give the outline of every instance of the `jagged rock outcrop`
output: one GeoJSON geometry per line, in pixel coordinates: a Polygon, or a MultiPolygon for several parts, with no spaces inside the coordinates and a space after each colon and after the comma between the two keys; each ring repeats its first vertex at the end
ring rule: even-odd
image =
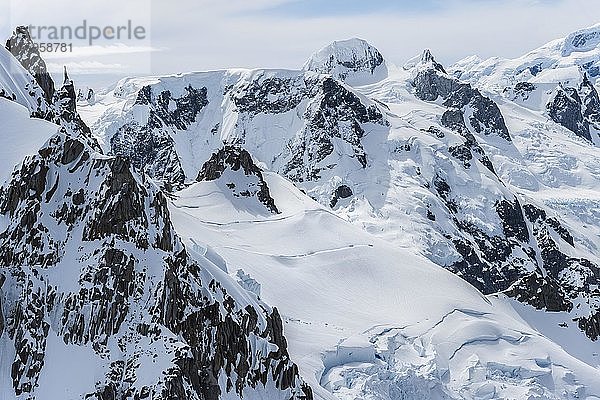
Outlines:
{"type": "Polygon", "coordinates": [[[455,130],[458,118],[458,114],[462,114],[462,118],[476,133],[486,135],[495,134],[509,141],[511,139],[503,117],[497,105],[490,99],[482,95],[478,89],[474,89],[470,84],[461,82],[457,79],[447,74],[441,65],[435,61],[428,49],[421,56],[421,62],[416,67],[416,74],[413,81],[416,96],[425,101],[434,101],[440,97],[443,99],[443,105],[449,108],[448,112],[455,114],[451,119],[452,123],[444,125],[455,130]],[[465,115],[468,108],[469,114],[465,115]]]}
{"type": "Polygon", "coordinates": [[[366,134],[361,124],[371,123],[386,126],[388,123],[378,107],[372,104],[367,106],[355,93],[350,91],[336,80],[329,78],[324,78],[319,83],[319,91],[309,106],[304,116],[307,126],[293,138],[284,154],[287,161],[282,171],[284,175],[297,182],[319,180],[321,170],[331,168],[322,164],[334,151],[334,141],[339,138],[349,144],[353,152],[351,156],[357,160],[364,169],[367,165],[367,155],[360,139],[366,134]]]}
{"type": "Polygon", "coordinates": [[[227,145],[212,155],[210,159],[204,164],[197,177],[197,181],[214,181],[223,178],[225,186],[227,187],[234,197],[255,198],[267,208],[272,213],[279,213],[274,200],[270,194],[268,186],[263,177],[262,171],[254,162],[251,155],[247,151],[240,147],[227,145]]]}
{"type": "Polygon", "coordinates": [[[22,104],[29,108],[33,117],[42,118],[61,126],[68,134],[77,136],[82,135],[88,143],[98,149],[97,141],[92,137],[91,132],[76,110],[76,98],[73,80],[69,79],[65,68],[63,85],[57,90],[53,79],[47,71],[45,61],[41,58],[40,54],[31,37],[27,27],[21,26],[16,28],[11,38],[7,40],[6,48],[25,69],[36,79],[21,90],[27,90],[32,100],[27,104],[22,104]],[[42,97],[37,93],[43,93],[42,97]]]}
{"type": "Polygon", "coordinates": [[[350,197],[354,194],[353,193],[350,187],[347,185],[341,184],[343,185],[338,186],[334,192],[332,198],[330,202],[330,207],[333,208],[337,205],[340,199],[345,199],[350,197]]]}
{"type": "Polygon", "coordinates": [[[180,82],[145,85],[136,91],[135,111],[107,136],[111,153],[129,158],[134,166],[156,179],[167,183],[173,188],[179,188],[197,178],[193,168],[185,172],[175,144],[189,137],[189,133],[200,129],[197,146],[205,156],[194,154],[197,171],[211,155],[225,144],[248,146],[247,136],[265,117],[297,120],[272,155],[272,169],[297,182],[314,181],[337,164],[335,148],[348,146],[353,150],[343,155],[364,169],[367,164],[367,155],[362,144],[366,123],[386,127],[388,123],[378,106],[353,92],[349,87],[331,77],[310,72],[281,73],[279,77],[277,71],[254,71],[250,74],[220,72],[200,76],[180,87],[180,82]],[[225,137],[219,134],[225,125],[231,129],[225,137]],[[222,79],[221,87],[214,87],[215,79],[222,79]],[[218,98],[210,105],[208,98],[218,98]],[[216,112],[219,103],[224,108],[216,112]],[[176,96],[171,93],[182,93],[176,96]]]}
{"type": "Polygon", "coordinates": [[[584,72],[581,83],[578,88],[570,87],[565,87],[559,84],[550,98],[546,107],[548,114],[552,120],[573,132],[578,136],[592,142],[591,127],[600,127],[600,98],[597,91],[588,78],[587,73],[584,72]]]}
{"type": "MultiPolygon", "coordinates": [[[[85,123],[77,111],[77,99],[75,91],[74,83],[69,77],[65,66],[64,73],[64,79],[63,84],[59,90],[55,94],[54,105],[56,109],[57,116],[53,122],[57,123],[67,130],[67,132],[84,136],[93,142],[95,142],[90,129],[85,123]]],[[[92,144],[96,147],[98,145],[92,144]]]]}
{"type": "MultiPolygon", "coordinates": [[[[254,180],[250,191],[244,174],[228,175],[223,162],[235,148],[242,148],[270,169],[292,180],[304,193],[372,232],[407,246],[417,245],[424,255],[460,276],[486,294],[502,292],[538,308],[568,311],[581,322],[594,313],[594,295],[586,295],[586,284],[570,283],[568,277],[580,272],[593,277],[596,266],[590,260],[568,256],[566,248],[577,246],[569,226],[551,217],[534,222],[527,217],[525,206],[534,205],[503,181],[506,171],[503,164],[495,164],[498,158],[519,156],[498,105],[473,86],[452,78],[427,50],[418,63],[405,70],[405,80],[396,83],[391,79],[362,88],[352,88],[334,77],[307,71],[262,70],[195,73],[179,77],[123,81],[115,90],[115,97],[129,91],[134,106],[120,117],[124,127],[133,131],[127,140],[119,142],[124,130],[114,123],[106,132],[108,138],[116,131],[113,153],[135,145],[134,137],[165,137],[156,150],[176,151],[181,160],[161,162],[148,158],[147,170],[171,165],[175,171],[186,165],[186,180],[215,180],[222,192],[243,200],[242,192],[258,199],[260,180],[254,180]],[[202,107],[192,113],[194,119],[180,120],[168,114],[178,109],[175,99],[186,93],[205,89],[206,101],[196,102],[202,107]],[[151,114],[162,99],[160,123],[145,133],[146,120],[138,117],[151,114]],[[422,101],[435,102],[424,106],[422,101]]],[[[521,84],[519,89],[525,97],[532,91],[530,84],[521,84]]],[[[131,150],[125,150],[124,157],[136,157],[131,150]]],[[[594,104],[594,94],[589,94],[589,104],[594,104]]]]}
{"type": "Polygon", "coordinates": [[[48,388],[38,386],[43,370],[56,367],[47,363],[48,353],[88,351],[87,362],[104,377],[78,395],[86,398],[111,399],[218,399],[227,393],[229,397],[252,398],[253,388],[294,399],[312,399],[311,390],[299,379],[297,368],[289,358],[279,313],[263,303],[238,295],[234,282],[212,274],[219,268],[206,259],[192,259],[173,230],[165,196],[141,175],[132,172],[129,161],[121,157],[106,157],[78,138],[60,133],[50,139],[38,154],[25,160],[6,187],[0,188],[0,214],[9,218],[8,226],[0,233],[0,262],[3,348],[14,348],[14,354],[2,352],[0,365],[11,365],[12,388],[16,398],[35,399],[38,394],[51,395],[48,388]]]}
{"type": "Polygon", "coordinates": [[[77,91],[77,102],[81,102],[89,104],[93,104],[95,101],[95,93],[93,89],[91,88],[79,88],[77,91]]]}
{"type": "Polygon", "coordinates": [[[582,110],[584,119],[596,127],[600,127],[600,96],[592,83],[589,79],[587,73],[583,73],[583,78],[579,87],[579,91],[582,102],[582,110]]]}
{"type": "Polygon", "coordinates": [[[197,89],[190,86],[185,87],[185,93],[180,97],[175,97],[167,90],[155,93],[151,86],[144,86],[137,95],[136,104],[148,108],[148,119],[142,123],[134,121],[121,126],[110,140],[112,153],[128,158],[135,167],[156,179],[168,182],[170,187],[181,187],[185,181],[185,175],[174,147],[174,141],[168,133],[178,129],[182,130],[194,122],[197,115],[208,103],[206,87],[197,89]]]}
{"type": "Polygon", "coordinates": [[[572,88],[565,88],[558,86],[547,106],[548,113],[552,120],[568,129],[576,134],[576,135],[591,141],[591,137],[589,127],[589,123],[583,118],[582,101],[576,89],[572,88]]]}
{"type": "Polygon", "coordinates": [[[55,90],[54,82],[47,70],[46,63],[42,58],[37,47],[34,44],[27,27],[23,26],[19,26],[15,30],[12,36],[7,40],[6,45],[7,50],[20,62],[23,67],[31,73],[43,91],[45,99],[50,105],[53,101],[55,90]]]}

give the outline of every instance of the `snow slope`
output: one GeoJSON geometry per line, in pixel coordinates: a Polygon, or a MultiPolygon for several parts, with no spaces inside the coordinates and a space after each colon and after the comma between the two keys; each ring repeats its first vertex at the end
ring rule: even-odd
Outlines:
{"type": "Polygon", "coordinates": [[[4,184],[9,179],[14,167],[21,163],[26,156],[35,154],[49,138],[57,132],[60,127],[44,120],[39,119],[29,118],[30,111],[21,105],[6,99],[0,97],[0,114],[2,117],[2,135],[0,135],[0,184],[4,184]]]}
{"type": "Polygon", "coordinates": [[[4,47],[0,47],[0,97],[4,97],[13,100],[26,107],[32,112],[40,109],[45,110],[45,105],[38,104],[38,99],[43,99],[43,92],[29,72],[21,66],[17,60],[4,47]]]}
{"type": "Polygon", "coordinates": [[[134,165],[177,190],[194,181],[205,161],[225,143],[241,145],[269,169],[291,179],[311,197],[333,209],[339,215],[399,247],[409,248],[462,276],[486,294],[513,289],[513,296],[523,296],[537,307],[574,312],[572,318],[590,318],[598,307],[587,288],[600,262],[577,225],[569,226],[554,221],[555,213],[539,228],[532,211],[544,206],[543,201],[523,194],[522,189],[541,190],[540,179],[550,182],[566,175],[559,165],[541,176],[522,145],[517,116],[506,112],[501,99],[496,102],[469,85],[450,77],[427,51],[406,70],[395,70],[380,82],[354,88],[314,72],[278,70],[230,70],[157,77],[124,79],[88,108],[90,117],[104,110],[93,125],[106,151],[132,158],[134,165]],[[580,258],[589,264],[581,281],[569,281],[570,294],[562,293],[561,286],[579,265],[580,258]],[[563,301],[547,303],[546,290],[563,301]],[[559,263],[550,256],[555,248],[562,254],[559,263]],[[548,282],[546,270],[554,271],[548,282]]]}
{"type": "Polygon", "coordinates": [[[288,181],[273,173],[265,173],[267,183],[281,213],[268,218],[246,213],[210,183],[199,182],[178,193],[170,208],[175,228],[190,248],[194,248],[201,254],[208,249],[218,252],[226,262],[226,271],[233,276],[239,275],[239,270],[260,284],[260,298],[278,305],[284,319],[291,355],[319,398],[428,399],[489,398],[600,398],[600,373],[596,368],[573,357],[529,326],[509,304],[497,305],[498,300],[486,298],[460,279],[407,250],[400,250],[352,226],[318,204],[308,199],[288,181]]]}

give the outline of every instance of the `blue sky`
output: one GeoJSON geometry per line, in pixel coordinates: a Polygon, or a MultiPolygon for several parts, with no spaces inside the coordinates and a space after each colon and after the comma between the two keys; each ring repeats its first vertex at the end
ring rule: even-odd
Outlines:
{"type": "MultiPolygon", "coordinates": [[[[410,14],[437,13],[453,9],[475,6],[488,6],[493,5],[497,6],[508,5],[516,2],[498,0],[382,0],[361,1],[357,0],[285,0],[278,4],[275,4],[262,10],[263,11],[290,18],[297,18],[367,14],[395,13],[410,14]]],[[[562,0],[526,0],[518,2],[522,6],[554,6],[562,0]]]]}
{"type": "Polygon", "coordinates": [[[447,2],[436,0],[430,0],[412,1],[402,0],[398,1],[388,0],[359,1],[337,0],[292,0],[266,9],[267,11],[293,18],[302,17],[311,17],[327,15],[333,16],[340,15],[371,14],[385,12],[407,12],[412,13],[431,12],[442,9],[447,2]]]}
{"type": "Polygon", "coordinates": [[[65,64],[81,81],[89,81],[92,74],[103,77],[103,84],[124,75],[164,74],[235,67],[299,68],[311,54],[332,41],[354,37],[364,38],[377,47],[389,62],[399,65],[429,47],[438,60],[447,65],[472,54],[485,58],[493,56],[516,57],[553,39],[563,37],[571,32],[600,22],[597,0],[399,0],[179,0],[175,2],[160,0],[54,0],[50,3],[39,0],[0,0],[0,38],[7,37],[15,24],[28,23],[77,25],[84,19],[96,24],[120,24],[129,19],[146,27],[149,33],[146,41],[119,44],[106,43],[93,47],[80,46],[71,54],[50,55],[49,65],[59,73],[65,64]]]}

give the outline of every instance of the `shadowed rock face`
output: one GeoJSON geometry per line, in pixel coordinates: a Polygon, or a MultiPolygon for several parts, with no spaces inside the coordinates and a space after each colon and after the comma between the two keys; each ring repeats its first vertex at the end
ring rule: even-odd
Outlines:
{"type": "Polygon", "coordinates": [[[575,88],[558,88],[554,97],[547,105],[548,112],[553,121],[572,131],[577,135],[591,141],[591,137],[589,129],[589,123],[584,119],[582,109],[582,102],[575,88]]]}
{"type": "MultiPolygon", "coordinates": [[[[336,142],[346,143],[353,149],[348,156],[355,159],[362,169],[367,166],[367,156],[361,141],[365,133],[363,125],[369,123],[384,126],[388,124],[383,114],[376,105],[367,103],[344,84],[330,77],[300,72],[296,75],[271,76],[265,72],[254,75],[246,81],[242,79],[235,84],[225,87],[222,95],[235,106],[234,113],[239,125],[243,125],[245,121],[269,115],[279,115],[295,110],[302,121],[295,136],[289,140],[276,157],[279,165],[277,172],[296,182],[312,181],[318,179],[322,170],[330,168],[333,163],[327,163],[326,159],[335,152],[336,142]]],[[[136,105],[147,107],[149,118],[143,121],[125,122],[110,139],[112,153],[128,157],[136,168],[176,189],[184,186],[185,181],[193,180],[197,176],[185,176],[175,149],[174,135],[180,130],[195,129],[191,125],[208,104],[208,91],[206,87],[197,88],[189,85],[181,88],[184,93],[181,97],[174,97],[170,91],[159,89],[151,85],[142,88],[137,94],[136,105]]],[[[244,144],[246,132],[241,129],[237,136],[227,143],[244,144]]],[[[198,132],[199,136],[206,135],[207,140],[219,130],[218,125],[213,132],[198,132]]]]}
{"type": "Polygon", "coordinates": [[[353,194],[353,193],[350,187],[346,185],[341,185],[336,188],[336,189],[331,200],[330,205],[331,208],[335,207],[340,199],[350,198],[353,194]]]}
{"type": "Polygon", "coordinates": [[[156,187],[132,171],[128,159],[102,156],[78,138],[57,134],[36,155],[27,159],[0,193],[0,213],[10,218],[10,224],[0,235],[0,282],[5,289],[1,293],[0,330],[5,331],[16,353],[10,370],[15,396],[30,395],[32,399],[45,388],[38,387],[40,374],[46,368],[48,336],[56,335],[66,348],[85,346],[94,354],[96,364],[105,376],[80,396],[99,399],[182,398],[218,399],[227,391],[238,395],[259,385],[288,398],[311,400],[311,390],[299,379],[297,368],[290,360],[279,314],[263,303],[237,299],[226,288],[231,286],[214,278],[209,261],[191,259],[172,227],[165,197],[156,187]],[[157,353],[169,360],[159,368],[148,364],[157,353]],[[141,385],[136,377],[142,370],[145,375],[141,385]]]}
{"type": "MultiPolygon", "coordinates": [[[[517,197],[512,198],[501,196],[495,206],[495,213],[502,226],[502,234],[490,234],[471,222],[470,218],[465,218],[463,208],[469,201],[439,173],[434,178],[431,186],[445,205],[459,234],[447,234],[461,258],[446,267],[485,293],[503,292],[518,300],[549,311],[571,311],[582,307],[591,311],[578,313],[577,319],[582,330],[593,340],[597,339],[596,302],[597,294],[593,289],[593,283],[600,271],[596,265],[587,260],[571,257],[560,250],[566,246],[574,247],[573,235],[555,218],[548,216],[545,211],[531,204],[521,204],[517,197]],[[583,279],[573,281],[568,277],[575,273],[583,279]]],[[[462,162],[465,168],[471,168],[473,160],[477,159],[492,173],[496,175],[492,162],[485,154],[474,134],[495,134],[507,140],[511,140],[503,118],[496,104],[473,87],[447,75],[427,51],[417,66],[413,82],[416,96],[425,101],[435,101],[441,98],[443,106],[448,107],[439,120],[442,126],[460,134],[465,140],[462,144],[450,146],[448,150],[451,155],[462,162]]],[[[580,89],[581,97],[576,89],[560,89],[549,109],[555,120],[589,139],[589,123],[584,117],[584,102],[588,115],[595,115],[597,92],[585,78],[580,89]]],[[[520,96],[525,97],[536,88],[531,84],[520,84],[514,91],[520,96]]],[[[501,180],[495,175],[495,179],[502,186],[501,180]]],[[[435,134],[435,127],[429,130],[435,134]]]]}
{"type": "Polygon", "coordinates": [[[565,246],[575,247],[573,235],[561,223],[557,218],[548,216],[545,211],[531,204],[522,205],[518,199],[503,199],[496,203],[495,211],[502,225],[502,234],[489,234],[462,216],[463,200],[441,175],[436,175],[432,186],[445,204],[460,235],[448,235],[461,259],[446,267],[486,294],[501,292],[540,309],[551,311],[571,311],[583,304],[589,311],[581,311],[576,318],[584,331],[595,341],[595,317],[598,311],[595,305],[598,294],[594,289],[594,284],[600,276],[600,267],[586,259],[571,257],[562,250],[565,246]],[[573,274],[577,275],[581,279],[571,280],[573,274]]]}
{"type": "Polygon", "coordinates": [[[582,99],[582,107],[584,119],[593,125],[600,126],[600,97],[594,85],[590,82],[586,73],[584,73],[582,82],[579,88],[580,96],[582,99]]]}
{"type": "Polygon", "coordinates": [[[546,107],[548,114],[552,120],[573,132],[578,136],[592,142],[590,127],[600,127],[600,98],[594,86],[589,80],[585,72],[582,81],[578,88],[558,86],[554,94],[550,99],[546,107]]]}
{"type": "Polygon", "coordinates": [[[384,126],[389,124],[377,106],[364,104],[358,96],[339,82],[329,77],[325,77],[318,81],[316,94],[313,98],[304,116],[306,120],[306,126],[299,136],[291,141],[289,149],[284,153],[289,159],[281,172],[295,182],[313,181],[320,178],[320,173],[323,168],[320,164],[334,151],[334,140],[340,139],[348,143],[352,147],[353,155],[363,168],[367,167],[367,155],[363,147],[361,140],[365,133],[360,124],[371,123],[384,126]]]}
{"type": "Polygon", "coordinates": [[[249,181],[245,179],[244,186],[239,188],[240,183],[229,182],[225,183],[232,192],[234,196],[255,197],[261,203],[271,212],[277,214],[279,213],[274,200],[270,194],[268,186],[263,177],[262,171],[254,162],[251,155],[245,150],[239,146],[226,145],[217,152],[213,154],[209,160],[205,162],[198,175],[197,181],[213,181],[221,178],[227,169],[242,174],[246,177],[254,177],[256,181],[249,181]]]}
{"type": "MultiPolygon", "coordinates": [[[[470,108],[472,112],[467,121],[476,133],[481,133],[486,135],[495,134],[509,141],[511,139],[503,117],[497,105],[490,99],[482,95],[478,89],[474,89],[470,84],[461,82],[457,79],[447,74],[441,65],[436,61],[427,49],[423,54],[420,64],[416,66],[417,72],[413,82],[416,96],[425,101],[434,101],[441,97],[445,106],[455,114],[449,121],[448,128],[455,130],[459,119],[457,113],[463,114],[463,121],[466,108],[470,108]]],[[[464,131],[465,127],[460,129],[464,131]]]]}
{"type": "Polygon", "coordinates": [[[142,125],[136,122],[128,123],[120,127],[116,134],[110,139],[112,154],[127,157],[136,168],[154,178],[168,183],[170,187],[181,188],[185,181],[185,175],[174,147],[174,141],[166,131],[170,129],[185,129],[196,120],[197,114],[208,104],[206,88],[196,89],[190,86],[185,88],[185,93],[180,97],[176,98],[167,90],[155,94],[150,86],[145,86],[138,92],[136,104],[148,107],[149,116],[146,123],[142,125]]]}
{"type": "MultiPolygon", "coordinates": [[[[564,277],[575,270],[593,278],[597,267],[588,261],[573,258],[564,253],[565,246],[573,246],[574,238],[559,221],[551,217],[536,219],[527,214],[527,207],[536,207],[515,194],[501,181],[491,160],[485,152],[480,137],[489,136],[492,144],[495,137],[502,146],[510,146],[510,135],[498,106],[476,88],[451,77],[429,52],[425,52],[415,68],[412,81],[416,96],[425,101],[435,101],[444,108],[438,120],[432,119],[430,128],[421,131],[438,138],[453,135],[433,150],[444,155],[431,166],[421,156],[431,149],[418,150],[419,140],[394,143],[394,153],[385,153],[385,161],[376,154],[369,155],[363,146],[365,132],[373,132],[373,142],[381,132],[382,141],[377,144],[390,143],[385,138],[388,115],[384,111],[385,105],[377,104],[342,82],[329,76],[287,71],[260,71],[227,73],[227,81],[206,97],[220,99],[228,106],[212,119],[213,108],[198,112],[199,124],[186,128],[192,130],[199,126],[211,132],[189,132],[216,149],[194,180],[217,180],[234,170],[245,177],[255,178],[252,157],[239,146],[259,146],[271,137],[265,126],[274,126],[285,136],[292,130],[280,147],[271,150],[269,141],[260,157],[279,173],[287,177],[324,205],[347,211],[366,192],[363,179],[345,179],[349,171],[372,172],[379,162],[398,159],[414,161],[416,176],[410,177],[419,181],[431,202],[423,205],[426,226],[441,233],[439,246],[453,254],[447,257],[436,254],[438,243],[432,244],[430,257],[486,293],[504,292],[536,307],[551,310],[573,310],[573,316],[588,321],[595,311],[576,314],[579,303],[594,302],[594,294],[586,294],[586,283],[574,286],[564,277]],[[474,196],[495,196],[485,210],[473,209],[474,196]],[[476,185],[468,193],[455,176],[463,177],[469,187],[475,181],[491,185],[494,193],[476,185]],[[573,300],[581,294],[583,300],[573,300]]],[[[163,92],[166,86],[180,94],[191,81],[165,81],[142,89],[137,95],[138,105],[148,105],[150,110],[162,101],[162,120],[170,120],[169,124],[157,125],[151,134],[160,136],[160,131],[188,126],[167,113],[176,109],[172,94],[163,92]]],[[[260,179],[256,178],[251,189],[228,179],[222,189],[234,196],[256,196],[269,209],[271,196],[261,189],[260,179]]],[[[519,87],[524,96],[535,88],[524,84],[519,87]]],[[[155,148],[172,148],[168,141],[155,148]]],[[[380,188],[383,196],[388,187],[385,181],[380,188]]],[[[595,102],[593,94],[588,93],[589,100],[591,106],[595,102]]],[[[376,212],[379,205],[367,198],[376,212]]],[[[207,92],[213,90],[211,83],[201,83],[208,86],[207,92]]],[[[152,161],[148,165],[169,164],[152,161]]],[[[206,82],[203,75],[195,82],[206,82]]],[[[117,146],[123,148],[128,145],[124,141],[117,146]]],[[[580,322],[592,327],[594,322],[580,322]]]]}

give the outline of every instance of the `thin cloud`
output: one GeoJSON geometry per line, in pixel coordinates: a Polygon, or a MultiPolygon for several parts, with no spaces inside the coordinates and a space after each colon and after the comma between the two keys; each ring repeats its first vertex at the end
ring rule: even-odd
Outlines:
{"type": "Polygon", "coordinates": [[[149,46],[134,46],[121,43],[109,45],[80,46],[74,45],[72,48],[72,52],[55,52],[47,53],[43,58],[50,59],[68,59],[86,57],[92,57],[118,55],[129,54],[159,52],[165,50],[165,48],[160,48],[149,46]]]}
{"type": "Polygon", "coordinates": [[[117,63],[104,63],[96,61],[84,61],[80,62],[55,63],[51,62],[47,63],[48,72],[59,74],[63,72],[63,68],[66,67],[71,76],[78,74],[92,74],[115,73],[122,73],[127,72],[128,66],[117,63]]]}

